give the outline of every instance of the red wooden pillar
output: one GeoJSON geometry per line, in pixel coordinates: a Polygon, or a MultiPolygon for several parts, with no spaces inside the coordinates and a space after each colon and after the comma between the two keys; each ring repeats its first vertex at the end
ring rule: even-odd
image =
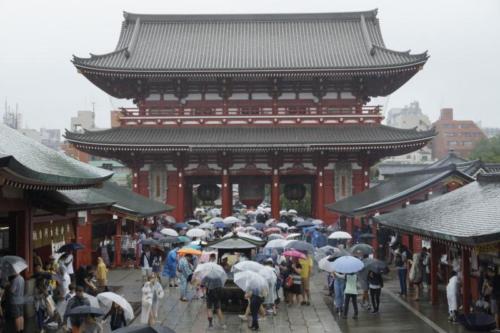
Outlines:
{"type": "Polygon", "coordinates": [[[316,187],[315,185],[316,193],[316,208],[315,210],[316,214],[316,218],[323,220],[324,218],[324,212],[325,206],[324,208],[325,203],[324,198],[324,169],[322,165],[317,166],[316,187]]]}
{"type": "Polygon", "coordinates": [[[175,217],[178,222],[180,222],[184,221],[185,216],[185,185],[183,169],[181,166],[178,166],[177,169],[178,184],[177,185],[177,199],[176,210],[175,208],[176,215],[175,217]]]}
{"type": "Polygon", "coordinates": [[[463,284],[462,293],[462,302],[463,306],[464,314],[470,314],[470,293],[471,289],[470,270],[470,249],[462,249],[462,286],[463,284]]]}
{"type": "Polygon", "coordinates": [[[136,193],[139,193],[139,176],[140,168],[138,167],[133,167],[132,170],[132,191],[136,193]]]}
{"type": "Polygon", "coordinates": [[[280,189],[279,170],[277,169],[273,169],[271,184],[271,212],[272,218],[279,220],[280,218],[280,189]]]}
{"type": "Polygon", "coordinates": [[[222,190],[221,198],[222,204],[222,217],[227,217],[232,215],[232,187],[230,183],[228,171],[227,169],[223,169],[222,176],[222,180],[221,184],[222,190]]]}
{"type": "Polygon", "coordinates": [[[122,222],[126,219],[122,218],[124,219],[119,219],[115,221],[116,225],[115,224],[116,230],[114,240],[115,244],[114,261],[115,268],[116,267],[121,267],[122,263],[121,261],[122,259],[122,255],[121,251],[122,249],[121,245],[122,233],[122,222]]]}
{"type": "Polygon", "coordinates": [[[33,229],[33,225],[31,213],[31,209],[28,208],[22,212],[18,213],[15,217],[17,242],[16,254],[21,257],[24,258],[28,266],[28,268],[23,272],[23,276],[26,278],[30,277],[32,273],[33,267],[32,263],[33,259],[33,248],[32,243],[33,229]]]}
{"type": "Polygon", "coordinates": [[[435,241],[431,241],[430,256],[430,272],[431,294],[431,304],[436,305],[439,303],[438,286],[439,281],[438,278],[438,274],[440,255],[440,249],[438,243],[435,241]]]}

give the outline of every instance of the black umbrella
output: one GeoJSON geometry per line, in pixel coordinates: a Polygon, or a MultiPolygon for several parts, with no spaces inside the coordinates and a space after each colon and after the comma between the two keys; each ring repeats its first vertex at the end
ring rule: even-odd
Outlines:
{"type": "Polygon", "coordinates": [[[357,255],[368,255],[373,253],[374,252],[373,247],[367,244],[357,244],[355,245],[349,249],[352,254],[357,255]]]}
{"type": "Polygon", "coordinates": [[[333,261],[338,258],[343,256],[347,256],[352,255],[349,252],[344,249],[340,249],[340,251],[336,251],[332,254],[330,255],[328,260],[331,261],[333,261]]]}
{"type": "Polygon", "coordinates": [[[155,246],[159,245],[159,242],[153,239],[149,238],[147,239],[145,239],[141,241],[141,244],[144,245],[151,246],[155,246]]]}
{"type": "Polygon", "coordinates": [[[85,305],[81,306],[78,306],[71,309],[68,313],[68,315],[87,315],[102,316],[105,314],[104,311],[99,308],[94,307],[85,305]]]}
{"type": "Polygon", "coordinates": [[[365,267],[368,271],[372,271],[380,274],[389,272],[388,271],[388,265],[383,261],[376,259],[370,258],[368,258],[362,261],[365,265],[365,267]]]}
{"type": "Polygon", "coordinates": [[[57,253],[62,253],[67,252],[84,249],[85,247],[85,246],[79,243],[69,243],[60,247],[57,251],[57,253]]]}
{"type": "Polygon", "coordinates": [[[152,326],[141,324],[143,325],[135,325],[121,328],[117,330],[114,330],[113,333],[175,333],[175,331],[165,326],[152,326]]]}

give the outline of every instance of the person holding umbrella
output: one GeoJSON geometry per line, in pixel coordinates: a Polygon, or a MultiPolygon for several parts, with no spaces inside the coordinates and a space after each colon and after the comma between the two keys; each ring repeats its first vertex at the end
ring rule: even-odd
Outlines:
{"type": "Polygon", "coordinates": [[[191,280],[193,272],[193,256],[189,253],[180,259],[179,263],[179,267],[178,269],[180,274],[181,292],[180,299],[183,303],[188,301],[187,297],[188,291],[188,284],[191,280]]]}
{"type": "Polygon", "coordinates": [[[69,317],[73,332],[79,332],[80,326],[82,325],[83,319],[81,316],[69,316],[69,313],[72,309],[77,307],[87,305],[85,306],[90,306],[90,302],[84,295],[84,288],[81,286],[77,286],[75,296],[71,298],[68,302],[63,318],[63,323],[65,323],[63,327],[66,331],[67,329],[66,325],[68,317],[69,317]]]}
{"type": "Polygon", "coordinates": [[[378,313],[379,311],[380,300],[381,290],[383,287],[383,279],[381,274],[372,270],[371,269],[368,273],[368,283],[371,300],[373,308],[372,313],[378,313]]]}
{"type": "Polygon", "coordinates": [[[167,259],[165,261],[164,268],[162,274],[163,276],[168,278],[168,283],[169,287],[178,287],[177,282],[177,252],[179,249],[179,247],[175,247],[169,251],[167,255],[167,259]]]}
{"type": "Polygon", "coordinates": [[[289,268],[290,276],[293,282],[292,286],[290,287],[289,294],[290,298],[289,300],[289,304],[301,304],[302,287],[302,276],[301,278],[302,267],[299,262],[297,257],[291,257],[291,260],[289,264],[289,268]]]}
{"type": "Polygon", "coordinates": [[[350,274],[346,274],[346,286],[344,291],[345,299],[344,310],[342,318],[346,319],[348,314],[350,300],[352,300],[353,305],[354,313],[353,319],[357,319],[358,315],[357,296],[358,293],[357,288],[357,274],[352,273],[350,274]]]}
{"type": "Polygon", "coordinates": [[[24,299],[25,281],[23,277],[17,272],[9,277],[9,286],[7,296],[7,303],[9,304],[10,316],[14,320],[15,328],[15,332],[24,332],[24,299]]]}
{"type": "Polygon", "coordinates": [[[109,316],[110,318],[110,327],[112,331],[116,330],[123,327],[126,327],[127,325],[124,312],[122,308],[117,303],[113,302],[110,311],[104,316],[103,320],[106,320],[109,316]]]}

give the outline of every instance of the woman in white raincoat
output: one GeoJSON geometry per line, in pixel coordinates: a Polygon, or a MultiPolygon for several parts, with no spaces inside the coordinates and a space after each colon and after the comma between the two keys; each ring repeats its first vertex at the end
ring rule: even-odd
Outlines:
{"type": "Polygon", "coordinates": [[[456,321],[457,316],[458,304],[458,300],[460,284],[459,278],[456,271],[452,271],[448,284],[446,288],[447,298],[449,310],[449,321],[456,321]]]}
{"type": "Polygon", "coordinates": [[[155,277],[151,275],[148,278],[142,289],[142,300],[141,319],[141,323],[144,324],[154,325],[156,321],[159,303],[158,299],[164,296],[162,285],[157,282],[155,277]]]}

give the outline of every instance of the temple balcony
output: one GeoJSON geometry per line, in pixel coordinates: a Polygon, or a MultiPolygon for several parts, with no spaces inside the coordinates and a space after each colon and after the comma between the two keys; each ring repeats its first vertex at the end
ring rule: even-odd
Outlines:
{"type": "Polygon", "coordinates": [[[151,101],[140,103],[138,108],[121,108],[117,119],[121,127],[138,126],[154,126],[207,125],[292,125],[347,124],[380,123],[383,118],[380,106],[369,106],[357,104],[351,101],[323,100],[319,103],[309,100],[240,100],[218,101],[204,100],[206,101],[187,101],[182,104],[176,101],[151,101]]]}

